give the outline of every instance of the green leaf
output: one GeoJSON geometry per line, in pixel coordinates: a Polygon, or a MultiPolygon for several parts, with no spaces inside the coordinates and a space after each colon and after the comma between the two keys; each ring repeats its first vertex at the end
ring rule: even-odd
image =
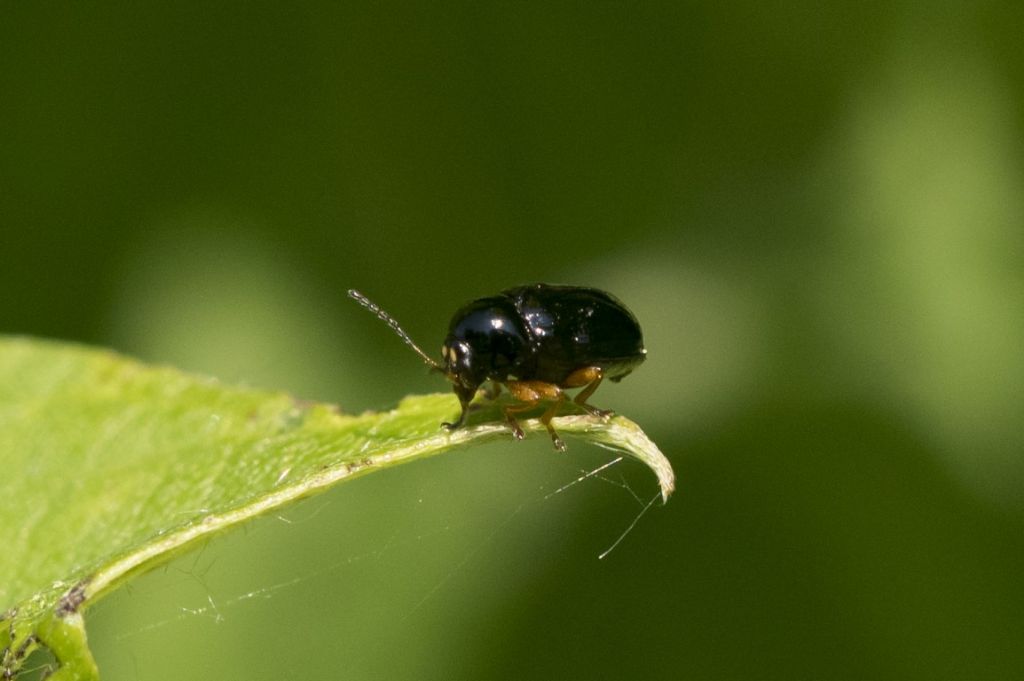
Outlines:
{"type": "MultiPolygon", "coordinates": [[[[99,675],[86,643],[82,611],[135,573],[152,568],[210,535],[360,475],[478,442],[509,436],[494,407],[475,416],[469,427],[448,434],[437,425],[457,413],[457,399],[445,394],[406,397],[394,411],[345,416],[329,405],[301,402],[290,395],[229,386],[164,367],[151,367],[107,351],[29,339],[0,337],[0,610],[0,678],[17,672],[27,655],[40,646],[51,650],[59,666],[51,679],[96,679],[99,675]]],[[[675,480],[669,462],[635,424],[620,416],[604,422],[582,414],[555,418],[558,431],[623,451],[646,463],[657,474],[664,501],[671,494],[675,480]]],[[[521,423],[526,431],[544,430],[534,418],[521,423]]]]}

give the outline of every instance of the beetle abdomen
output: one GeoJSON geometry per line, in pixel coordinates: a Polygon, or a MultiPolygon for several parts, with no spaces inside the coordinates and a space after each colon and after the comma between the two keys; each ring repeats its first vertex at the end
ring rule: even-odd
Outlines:
{"type": "Polygon", "coordinates": [[[560,384],[573,372],[581,368],[595,366],[603,369],[605,377],[616,381],[629,373],[645,359],[645,352],[641,330],[636,319],[622,303],[606,292],[594,288],[535,284],[506,290],[501,294],[513,301],[530,337],[532,361],[531,374],[535,379],[560,384]]]}

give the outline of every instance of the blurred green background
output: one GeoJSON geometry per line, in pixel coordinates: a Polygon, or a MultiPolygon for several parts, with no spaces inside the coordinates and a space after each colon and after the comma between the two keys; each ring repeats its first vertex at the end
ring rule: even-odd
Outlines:
{"type": "Polygon", "coordinates": [[[611,289],[634,310],[644,327],[650,359],[630,380],[598,391],[595,403],[621,410],[644,426],[674,462],[680,487],[667,507],[654,507],[610,556],[598,561],[656,490],[650,474],[626,462],[552,497],[549,493],[612,457],[577,442],[562,456],[542,437],[474,450],[368,477],[218,539],[121,589],[88,613],[89,634],[105,679],[237,678],[460,679],[1006,679],[1024,676],[1024,430],[1020,427],[1024,378],[1024,60],[1020,56],[1023,5],[1007,2],[897,3],[760,3],[526,4],[144,3],[131,7],[3,2],[0,43],[0,330],[105,345],[141,358],[360,410],[389,407],[405,394],[446,389],[388,330],[343,295],[356,286],[389,309],[428,350],[438,345],[456,305],[514,284],[545,280],[611,289]]]}

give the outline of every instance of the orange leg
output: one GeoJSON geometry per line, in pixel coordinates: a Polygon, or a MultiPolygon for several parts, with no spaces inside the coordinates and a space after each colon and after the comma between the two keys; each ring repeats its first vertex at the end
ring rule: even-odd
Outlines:
{"type": "Polygon", "coordinates": [[[550,422],[556,413],[559,406],[564,402],[565,396],[561,389],[557,385],[539,381],[510,381],[506,386],[513,398],[523,403],[518,405],[509,405],[504,408],[506,419],[516,439],[523,439],[524,433],[515,418],[514,414],[532,409],[542,400],[553,400],[553,405],[546,410],[541,419],[552,438],[554,446],[560,451],[564,451],[565,445],[555,431],[550,422]]]}
{"type": "Polygon", "coordinates": [[[565,394],[559,390],[559,396],[543,414],[540,419],[545,426],[551,436],[554,447],[560,451],[565,451],[566,447],[563,441],[558,435],[551,424],[551,420],[556,414],[559,408],[564,402],[565,398],[565,394]]]}
{"type": "Polygon", "coordinates": [[[607,418],[614,413],[610,410],[603,410],[590,405],[586,401],[597,389],[603,379],[603,371],[598,367],[585,367],[575,371],[566,378],[566,387],[573,387],[586,386],[574,399],[574,403],[586,410],[589,414],[603,418],[607,418]]]}

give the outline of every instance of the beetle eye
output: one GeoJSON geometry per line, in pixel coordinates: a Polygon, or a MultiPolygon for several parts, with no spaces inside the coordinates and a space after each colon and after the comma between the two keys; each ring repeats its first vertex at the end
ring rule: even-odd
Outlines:
{"type": "Polygon", "coordinates": [[[441,348],[442,359],[450,371],[456,365],[459,357],[456,347],[446,343],[441,348]]]}

